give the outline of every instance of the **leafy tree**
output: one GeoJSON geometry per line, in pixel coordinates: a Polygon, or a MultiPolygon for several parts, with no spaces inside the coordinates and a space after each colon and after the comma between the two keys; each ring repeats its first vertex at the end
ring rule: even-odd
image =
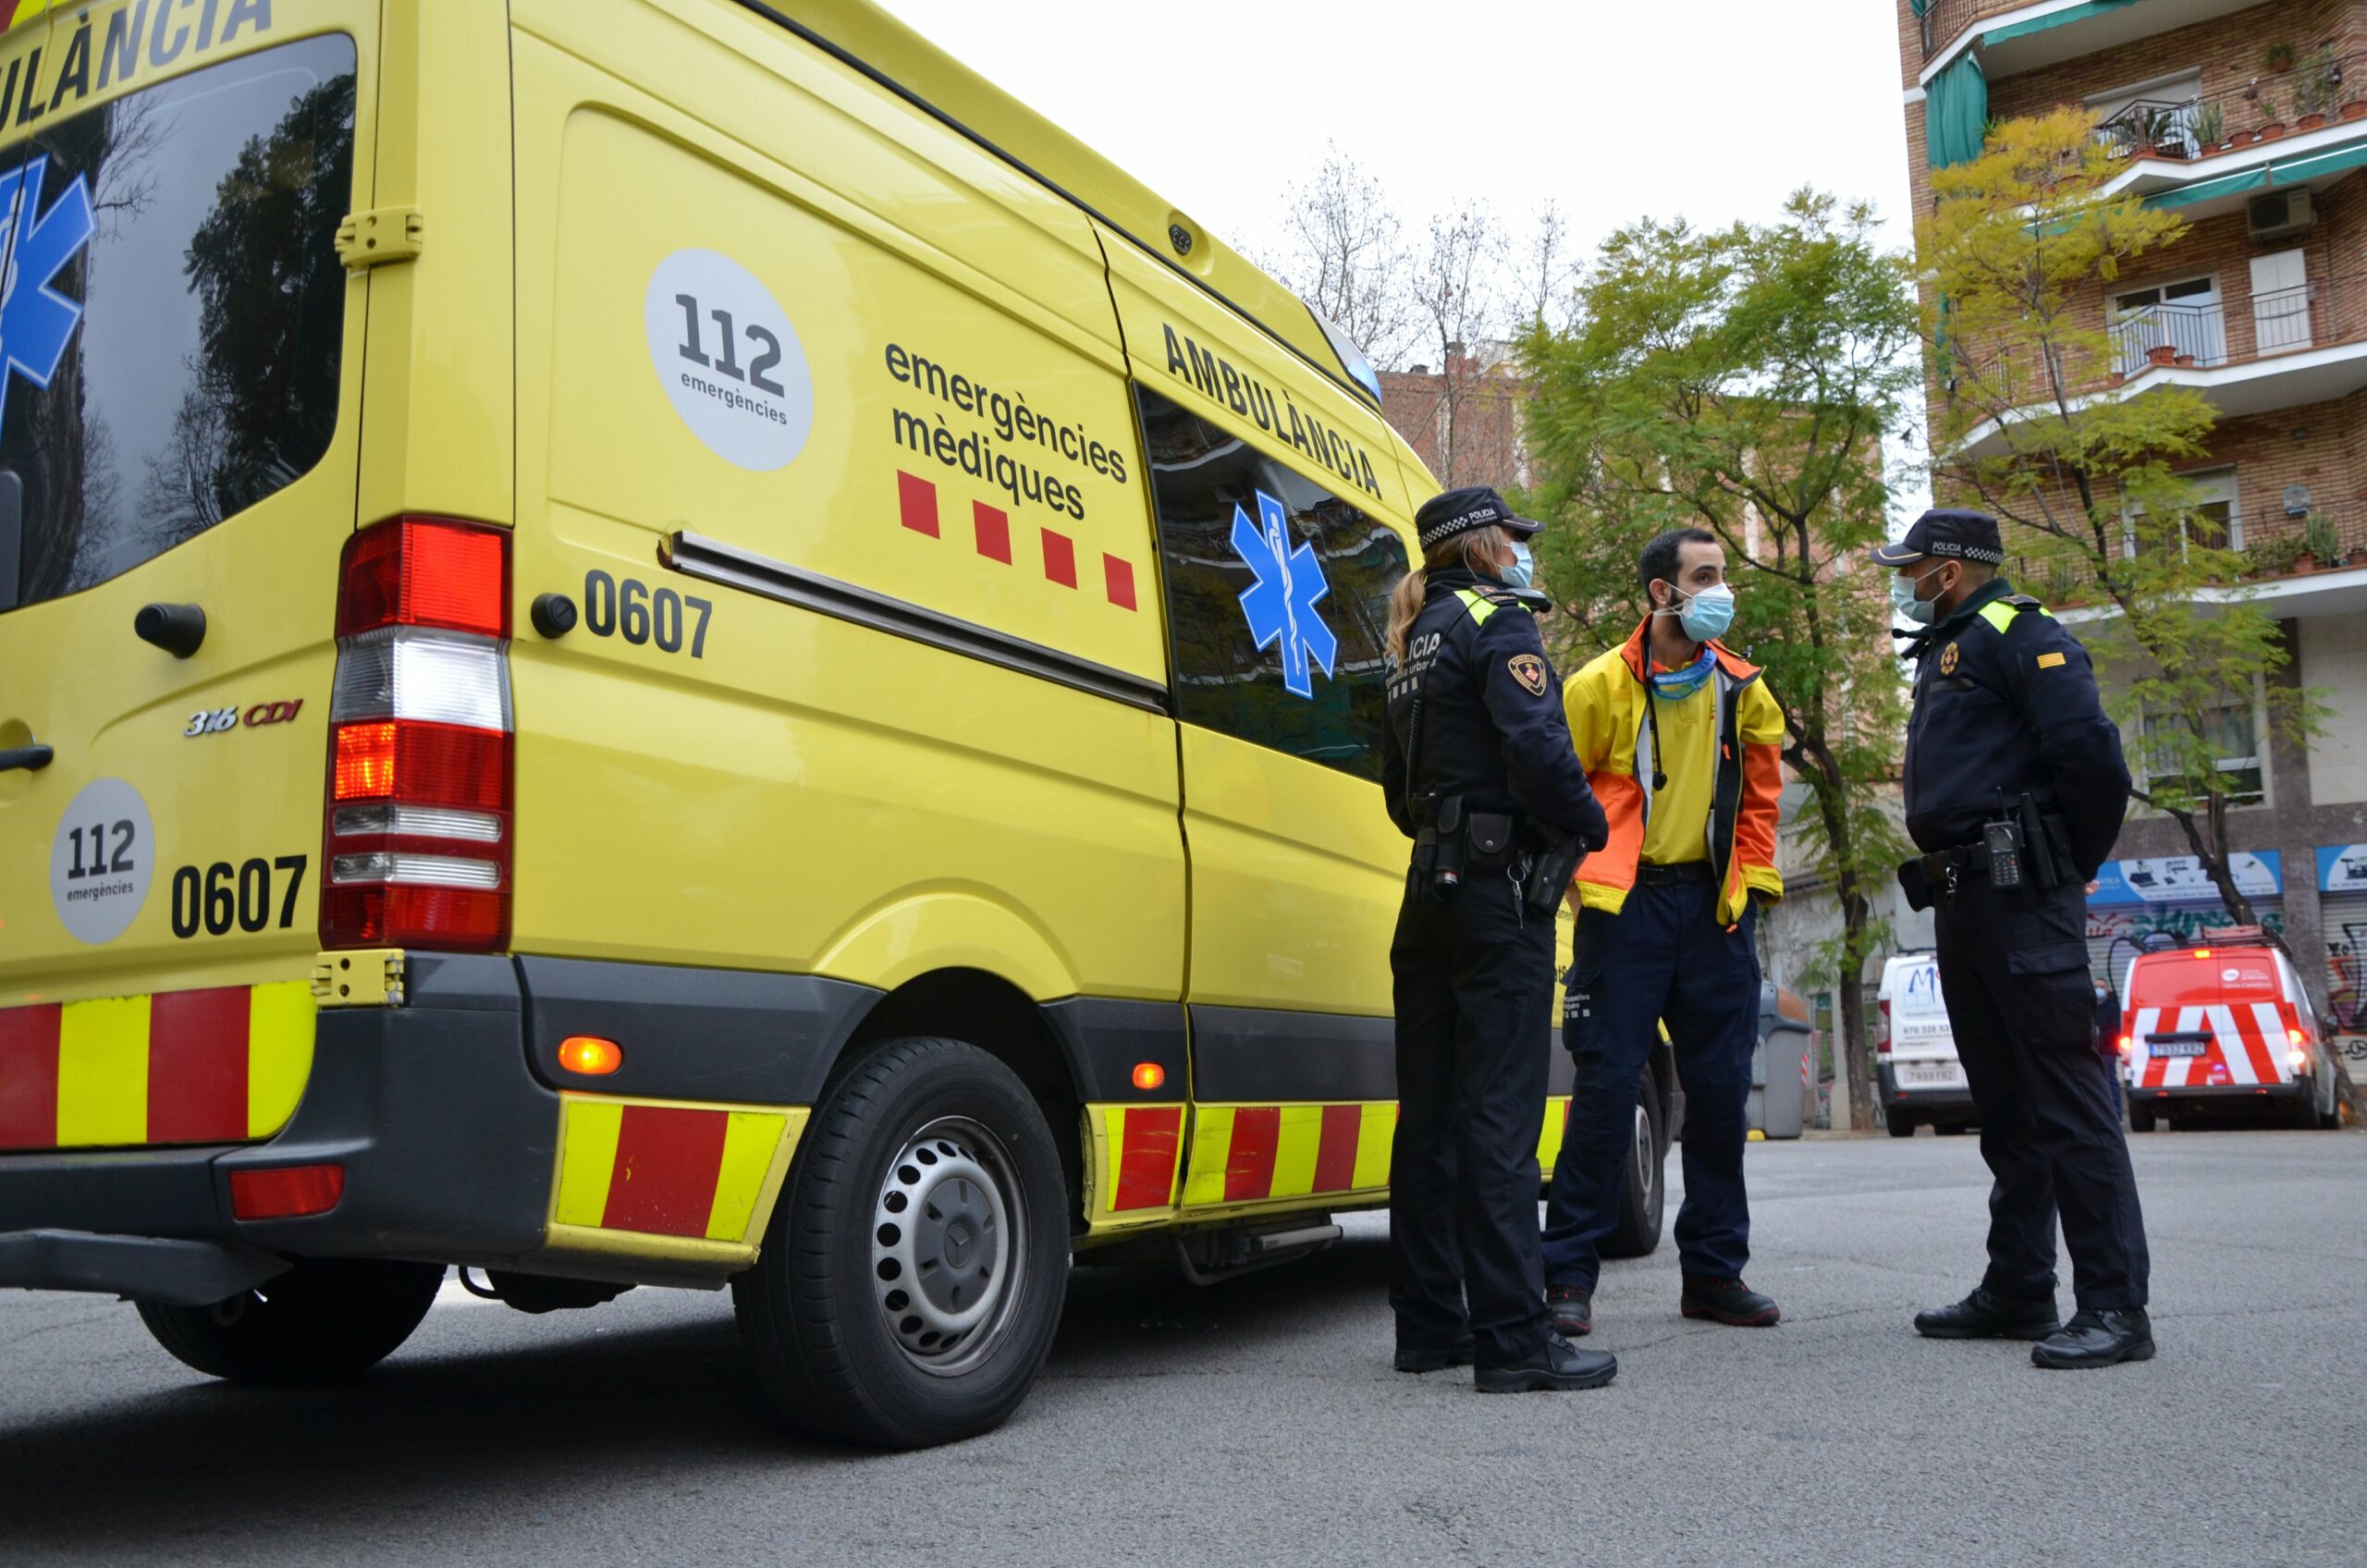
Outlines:
{"type": "Polygon", "coordinates": [[[2143,312],[2116,323],[2104,315],[2104,288],[2133,263],[2171,246],[2187,231],[2179,217],[2103,187],[2119,168],[2081,114],[2071,111],[1995,126],[1979,159],[1933,172],[1937,209],[1919,230],[1932,357],[1939,378],[1932,434],[1935,491],[1978,502],[2009,524],[2008,553],[2024,586],[2054,599],[2087,600],[2107,613],[2079,630],[2106,677],[2107,702],[2130,735],[2140,800],[2176,821],[2235,922],[2257,925],[2258,915],[2228,870],[2227,807],[2245,782],[2222,767],[2230,704],[2248,715],[2260,687],[2272,736],[2298,745],[2317,729],[2324,707],[2312,695],[2275,680],[2292,656],[2274,618],[2246,597],[2241,581],[2253,565],[2202,512],[2177,466],[2204,458],[2216,412],[2198,390],[2176,386],[2116,395],[2117,379],[2144,373],[2156,347],[2177,352],[2175,329],[2143,312]]]}
{"type": "Polygon", "coordinates": [[[1762,665],[1788,727],[1784,758],[1809,792],[1804,825],[1819,872],[1836,890],[1843,933],[1820,957],[1839,992],[1853,1125],[1871,1125],[1874,1110],[1865,1056],[1863,966],[1889,936],[1870,896],[1906,851],[1883,800],[1895,774],[1905,724],[1885,584],[1863,564],[1863,550],[1885,536],[1887,498],[1881,444],[1915,391],[1916,311],[1905,261],[1877,249],[1872,210],[1804,189],[1777,223],[1707,231],[1648,219],[1614,233],[1579,290],[1577,324],[1566,334],[1535,326],[1522,347],[1537,389],[1529,427],[1542,484],[1530,500],[1562,521],[1541,537],[1546,576],[1571,606],[1562,631],[1584,654],[1625,640],[1641,614],[1635,563],[1643,542],[1670,527],[1704,526],[1723,540],[1739,604],[1730,642],[1762,665]]]}

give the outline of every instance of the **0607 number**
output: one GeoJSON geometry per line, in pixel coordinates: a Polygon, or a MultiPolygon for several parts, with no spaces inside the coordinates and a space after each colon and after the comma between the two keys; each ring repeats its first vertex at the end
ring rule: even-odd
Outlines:
{"type": "Polygon", "coordinates": [[[662,653],[679,653],[684,648],[686,612],[694,613],[695,620],[689,632],[689,655],[701,659],[712,605],[705,599],[679,594],[672,588],[661,587],[653,592],[647,584],[628,577],[620,582],[603,570],[593,570],[585,574],[583,624],[595,636],[619,635],[634,646],[654,643],[662,653]]]}
{"type": "Polygon", "coordinates": [[[285,854],[270,861],[253,857],[234,867],[229,862],[215,862],[202,872],[196,865],[183,865],[174,875],[170,924],[175,937],[189,939],[202,931],[214,936],[225,936],[233,929],[257,934],[272,925],[276,882],[277,896],[276,927],[290,928],[308,856],[285,854]]]}

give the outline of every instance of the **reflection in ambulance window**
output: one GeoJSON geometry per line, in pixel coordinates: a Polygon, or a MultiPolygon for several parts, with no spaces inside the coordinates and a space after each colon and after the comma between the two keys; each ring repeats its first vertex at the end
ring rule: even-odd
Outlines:
{"type": "MultiPolygon", "coordinates": [[[[1179,718],[1377,782],[1385,723],[1384,647],[1389,594],[1406,571],[1405,549],[1394,531],[1240,439],[1154,392],[1137,387],[1156,502],[1176,680],[1179,718]],[[1322,631],[1286,621],[1261,646],[1242,596],[1267,578],[1233,546],[1235,510],[1258,521],[1261,494],[1281,502],[1293,546],[1310,545],[1326,589],[1311,609],[1337,643],[1328,676],[1316,661],[1305,667],[1306,696],[1290,691],[1289,662],[1308,656],[1308,631],[1319,648],[1322,631]]],[[[1307,585],[1300,581],[1297,598],[1306,605],[1307,585]]]]}

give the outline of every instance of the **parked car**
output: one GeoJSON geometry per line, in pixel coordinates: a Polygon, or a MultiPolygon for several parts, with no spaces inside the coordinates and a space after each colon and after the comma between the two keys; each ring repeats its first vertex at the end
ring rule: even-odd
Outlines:
{"type": "Polygon", "coordinates": [[[1910,949],[1887,959],[1878,996],[1883,1028],[1877,1046],[1878,1096],[1892,1137],[1910,1137],[1921,1123],[1942,1131],[1962,1131],[1974,1123],[1974,1109],[1944,1001],[1935,955],[1930,949],[1910,949]]]}
{"type": "Polygon", "coordinates": [[[2176,1123],[2192,1116],[2223,1113],[2261,1116],[2289,1126],[2331,1128],[2339,1125],[2338,1084],[2333,1055],[2304,987],[2287,957],[2255,931],[2214,932],[2209,945],[2143,952],[2130,962],[2122,991],[2124,1029],[2120,1046],[2131,1131],[2150,1132],[2165,1115],[2176,1123]]]}

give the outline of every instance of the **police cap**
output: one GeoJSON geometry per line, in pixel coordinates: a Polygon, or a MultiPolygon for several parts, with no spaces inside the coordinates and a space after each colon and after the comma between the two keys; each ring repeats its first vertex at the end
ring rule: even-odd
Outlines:
{"type": "Polygon", "coordinates": [[[1956,558],[2000,566],[2005,559],[1998,525],[1993,516],[1970,509],[1934,508],[1924,511],[1901,540],[1875,546],[1871,552],[1875,563],[1887,569],[1908,565],[1929,557],[1956,558]]]}
{"type": "Polygon", "coordinates": [[[1489,486],[1467,486],[1446,490],[1422,506],[1415,515],[1419,545],[1425,552],[1446,539],[1480,527],[1501,526],[1517,536],[1526,537],[1539,532],[1544,524],[1516,516],[1497,490],[1489,486]]]}

